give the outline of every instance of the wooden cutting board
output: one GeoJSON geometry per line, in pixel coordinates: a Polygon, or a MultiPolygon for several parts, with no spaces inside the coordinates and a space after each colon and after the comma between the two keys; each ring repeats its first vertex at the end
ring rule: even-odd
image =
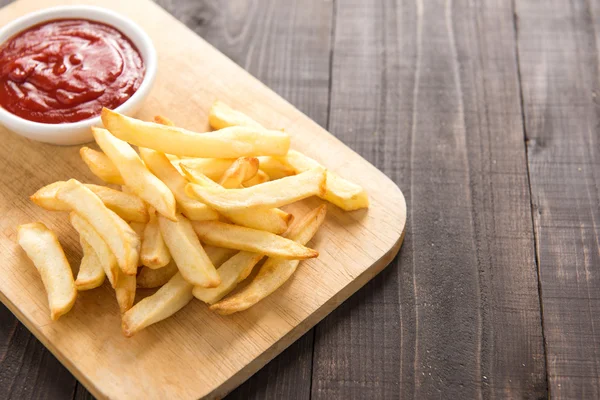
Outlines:
{"type": "MultiPolygon", "coordinates": [[[[0,26],[28,12],[54,5],[69,3],[88,3],[111,8],[135,20],[151,35],[159,55],[159,70],[155,86],[138,117],[149,119],[156,114],[165,114],[181,126],[201,131],[208,129],[207,112],[214,100],[218,98],[247,113],[266,126],[284,129],[292,135],[292,147],[318,160],[328,168],[364,186],[370,194],[370,209],[346,213],[330,204],[326,222],[310,245],[321,253],[319,258],[302,262],[295,276],[274,294],[247,311],[224,317],[211,313],[204,304],[195,300],[174,316],[145,330],[128,340],[121,335],[119,314],[113,291],[106,285],[94,290],[80,293],[72,311],[56,322],[50,321],[46,296],[37,272],[16,242],[16,225],[40,220],[57,233],[72,266],[78,266],[81,254],[75,231],[70,227],[66,213],[52,213],[38,208],[28,201],[28,196],[45,184],[74,177],[83,181],[97,182],[79,158],[79,146],[61,147],[32,142],[0,127],[0,250],[4,260],[0,265],[0,299],[69,370],[97,397],[116,399],[213,398],[222,396],[240,384],[307,331],[390,263],[399,250],[404,234],[406,207],[403,195],[395,184],[369,163],[149,0],[107,0],[86,2],[55,0],[21,0],[0,10],[0,26]]],[[[309,199],[290,207],[290,211],[299,215],[322,202],[318,199],[309,199]]]]}

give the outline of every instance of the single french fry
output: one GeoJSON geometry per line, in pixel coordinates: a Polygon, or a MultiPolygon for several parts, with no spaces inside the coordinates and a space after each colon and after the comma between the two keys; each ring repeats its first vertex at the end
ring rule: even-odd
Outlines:
{"type": "Polygon", "coordinates": [[[86,164],[93,174],[102,180],[107,183],[119,185],[123,185],[124,182],[117,168],[109,158],[103,153],[87,147],[82,147],[80,150],[80,155],[82,159],[86,164]]]}
{"type": "Polygon", "coordinates": [[[264,172],[260,170],[259,170],[254,177],[244,182],[243,183],[243,187],[249,187],[254,186],[270,181],[270,179],[268,175],[264,172]]]}
{"type": "Polygon", "coordinates": [[[221,279],[221,284],[214,288],[210,288],[194,287],[193,291],[193,295],[197,298],[209,304],[214,304],[228,294],[236,287],[238,283],[245,279],[251,272],[254,266],[264,257],[263,255],[244,251],[240,251],[228,260],[223,263],[217,270],[221,279]]]}
{"type": "Polygon", "coordinates": [[[203,202],[222,212],[246,210],[250,208],[269,208],[282,206],[315,195],[323,194],[325,190],[325,170],[321,168],[316,168],[297,175],[283,178],[247,188],[223,190],[216,188],[207,188],[191,183],[186,186],[186,193],[197,198],[203,202]]]}
{"type": "Polygon", "coordinates": [[[105,241],[116,256],[119,266],[124,273],[132,275],[136,275],[140,246],[140,240],[136,233],[117,215],[106,207],[99,198],[98,196],[75,179],[70,179],[57,193],[57,198],[67,203],[72,210],[76,212],[89,222],[105,241]]]}
{"type": "MultiPolygon", "coordinates": [[[[106,187],[92,184],[85,184],[85,186],[97,195],[107,207],[116,213],[122,218],[128,221],[133,221],[144,222],[148,220],[148,215],[145,204],[139,197],[106,187]]],[[[70,211],[70,207],[65,203],[57,199],[56,194],[65,183],[64,181],[58,181],[43,187],[34,193],[30,198],[35,204],[45,209],[55,211],[70,211]]]]}
{"type": "Polygon", "coordinates": [[[164,116],[160,115],[156,115],[154,118],[154,122],[156,122],[156,123],[168,126],[175,126],[174,122],[168,118],[164,116]]]}
{"type": "Polygon", "coordinates": [[[144,232],[146,227],[146,223],[136,222],[130,222],[129,225],[137,235],[139,237],[141,245],[140,246],[140,255],[138,258],[138,267],[142,266],[141,248],[142,248],[144,236],[144,232]]]}
{"type": "Polygon", "coordinates": [[[196,173],[203,174],[211,180],[215,182],[219,181],[225,172],[234,163],[236,159],[226,158],[195,158],[193,159],[182,159],[175,163],[182,171],[184,167],[189,171],[196,173]]]}
{"type": "Polygon", "coordinates": [[[164,267],[170,262],[171,256],[160,231],[158,219],[154,210],[151,210],[150,215],[150,220],[146,225],[144,230],[140,256],[143,265],[152,269],[158,269],[164,267]]]}
{"type": "Polygon", "coordinates": [[[135,299],[136,285],[136,275],[127,275],[119,271],[119,273],[115,290],[117,302],[121,313],[122,314],[129,310],[133,305],[135,299]]]}
{"type": "Polygon", "coordinates": [[[18,242],[37,269],[42,279],[48,298],[51,319],[56,320],[71,309],[75,301],[77,293],[72,274],[71,268],[56,235],[41,222],[19,225],[18,232],[18,242]]]}
{"type": "Polygon", "coordinates": [[[219,182],[221,186],[228,189],[241,187],[242,183],[254,177],[258,171],[259,162],[257,158],[253,157],[239,157],[225,172],[219,182]]]}
{"type": "Polygon", "coordinates": [[[143,299],[123,315],[122,322],[122,329],[123,333],[126,337],[130,337],[146,327],[165,319],[174,314],[190,302],[193,297],[192,292],[193,286],[184,279],[181,273],[177,273],[163,286],[154,294],[143,299]]]}
{"type": "Polygon", "coordinates": [[[213,104],[209,112],[209,124],[214,129],[221,129],[233,126],[244,126],[256,128],[262,128],[262,126],[251,118],[240,112],[233,109],[225,103],[217,100],[213,104]]]}
{"type": "Polygon", "coordinates": [[[99,259],[91,245],[82,237],[80,237],[80,243],[82,247],[83,254],[75,283],[77,290],[80,291],[89,290],[101,286],[104,281],[106,275],[105,274],[99,259]]]}
{"type": "MultiPolygon", "coordinates": [[[[286,282],[296,270],[300,260],[288,260],[277,258],[268,258],[250,284],[237,293],[212,305],[210,309],[219,313],[219,314],[226,315],[245,310],[257,303],[272,293],[286,282]]],[[[323,205],[310,212],[291,227],[287,236],[300,244],[305,244],[310,241],[324,221],[326,213],[326,206],[323,205]]]]}
{"type": "Polygon", "coordinates": [[[259,161],[259,169],[268,175],[270,180],[274,180],[289,176],[296,174],[296,170],[286,163],[281,161],[278,157],[264,156],[258,157],[259,161]]]}
{"type": "Polygon", "coordinates": [[[193,285],[205,287],[216,287],[220,282],[220,278],[216,270],[199,241],[189,220],[179,213],[176,221],[171,221],[160,215],[158,216],[160,230],[170,252],[184,278],[193,285]]]}
{"type": "Polygon", "coordinates": [[[105,153],[117,167],[127,186],[138,196],[152,206],[160,213],[168,218],[175,219],[176,208],[175,199],[172,193],[166,185],[157,177],[150,173],[138,155],[129,144],[115,137],[107,129],[92,128],[93,134],[96,141],[105,153]]]}
{"type": "Polygon", "coordinates": [[[252,252],[270,256],[291,259],[303,259],[318,257],[318,252],[308,248],[293,241],[269,232],[262,231],[240,226],[225,223],[218,221],[194,221],[192,224],[194,230],[202,242],[216,246],[230,248],[252,252]]]}
{"type": "MultiPolygon", "coordinates": [[[[368,208],[369,204],[369,198],[364,188],[343,178],[336,174],[328,170],[327,172],[325,192],[319,196],[346,211],[356,210],[362,208],[368,208]]],[[[297,151],[291,150],[286,156],[281,158],[282,162],[287,162],[298,174],[315,168],[321,166],[318,162],[303,154],[297,151]]]]}
{"type": "Polygon", "coordinates": [[[289,135],[280,131],[267,130],[263,128],[231,127],[218,131],[201,134],[183,129],[134,119],[104,108],[101,114],[102,120],[106,128],[114,135],[120,139],[139,146],[153,149],[165,153],[181,156],[216,158],[236,158],[246,156],[255,156],[264,155],[283,156],[289,151],[290,139],[289,135]]]}
{"type": "MultiPolygon", "coordinates": [[[[277,234],[280,234],[286,231],[293,218],[292,214],[290,214],[276,208],[271,209],[259,209],[235,211],[221,211],[225,217],[236,224],[277,234]]],[[[194,170],[190,170],[186,166],[182,165],[182,169],[187,178],[192,182],[204,187],[226,190],[204,175],[194,170]]]]}
{"type": "Polygon", "coordinates": [[[183,214],[188,218],[192,220],[213,220],[218,219],[219,215],[216,211],[205,204],[188,196],[185,192],[185,187],[188,182],[169,161],[164,154],[150,149],[140,148],[140,154],[147,167],[163,182],[166,184],[173,194],[183,214]]]}
{"type": "Polygon", "coordinates": [[[118,279],[119,269],[117,259],[103,238],[98,233],[88,221],[75,212],[71,212],[70,215],[70,221],[72,225],[79,234],[81,238],[87,242],[93,249],[100,264],[112,287],[115,288],[118,279]]]}

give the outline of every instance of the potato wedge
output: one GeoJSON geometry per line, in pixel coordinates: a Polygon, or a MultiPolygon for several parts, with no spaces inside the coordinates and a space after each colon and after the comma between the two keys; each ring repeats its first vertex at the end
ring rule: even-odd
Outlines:
{"type": "Polygon", "coordinates": [[[264,172],[260,170],[259,170],[254,177],[244,182],[243,183],[242,187],[249,187],[254,186],[270,181],[270,179],[268,175],[264,172]]]}
{"type": "Polygon", "coordinates": [[[233,127],[218,131],[201,134],[183,129],[134,119],[104,108],[101,115],[105,127],[114,135],[120,139],[139,146],[153,149],[161,152],[183,156],[212,158],[236,158],[246,156],[255,156],[264,155],[283,156],[289,151],[290,139],[289,135],[280,131],[267,130],[263,128],[233,127]]]}
{"type": "Polygon", "coordinates": [[[258,171],[259,162],[257,158],[253,157],[239,157],[225,172],[219,182],[221,186],[228,189],[241,187],[242,183],[254,177],[258,171]]]}
{"type": "MultiPolygon", "coordinates": [[[[286,231],[293,218],[292,214],[290,214],[276,208],[271,209],[259,209],[235,211],[230,212],[226,211],[221,212],[225,217],[236,224],[277,234],[280,234],[286,231]]],[[[222,190],[224,189],[207,177],[197,171],[189,170],[186,166],[182,166],[183,172],[190,181],[204,187],[215,188],[222,190]]]]}
{"type": "Polygon", "coordinates": [[[251,208],[269,208],[282,206],[315,195],[322,195],[325,191],[325,170],[321,168],[316,168],[297,175],[284,178],[248,188],[223,190],[216,188],[207,188],[191,183],[186,186],[186,193],[197,198],[203,202],[222,212],[247,210],[251,208]]]}
{"type": "Polygon", "coordinates": [[[236,254],[228,260],[223,263],[217,270],[221,279],[221,284],[214,288],[210,288],[194,287],[193,294],[196,298],[209,304],[214,304],[228,294],[236,287],[238,283],[245,279],[251,272],[253,268],[264,256],[260,254],[243,251],[236,254]]]}
{"type": "Polygon", "coordinates": [[[170,252],[184,278],[193,285],[205,287],[216,287],[220,282],[220,278],[214,266],[207,255],[199,241],[189,220],[179,213],[176,221],[170,221],[160,214],[158,218],[160,230],[170,252]]]}
{"type": "Polygon", "coordinates": [[[92,128],[93,134],[95,139],[98,144],[106,154],[117,167],[127,186],[138,196],[152,206],[160,213],[168,218],[175,219],[176,208],[175,199],[172,193],[167,186],[147,169],[138,155],[129,144],[113,136],[108,130],[97,128],[92,128]]]}
{"type": "MultiPolygon", "coordinates": [[[[325,193],[319,196],[346,211],[356,210],[362,208],[368,208],[369,204],[369,198],[364,188],[343,178],[336,174],[328,170],[327,173],[325,193]]],[[[303,154],[297,151],[291,150],[286,156],[280,159],[286,162],[299,173],[313,169],[320,166],[318,162],[303,154]]]]}
{"type": "Polygon", "coordinates": [[[193,286],[184,279],[181,273],[177,273],[163,286],[154,294],[143,299],[123,315],[122,322],[122,329],[123,333],[126,337],[130,337],[141,330],[174,314],[190,302],[193,297],[192,292],[193,286]]]}
{"type": "Polygon", "coordinates": [[[180,169],[184,167],[189,171],[196,173],[203,174],[211,180],[215,182],[219,181],[225,172],[237,159],[225,158],[195,158],[193,159],[182,159],[177,163],[180,169]]]}
{"type": "Polygon", "coordinates": [[[136,285],[136,275],[127,275],[119,271],[119,273],[115,290],[117,302],[121,313],[122,314],[129,310],[133,305],[135,299],[136,285]]]}
{"type": "MultiPolygon", "coordinates": [[[[102,186],[91,184],[85,184],[85,186],[97,195],[108,208],[127,221],[147,222],[148,218],[148,214],[144,202],[137,196],[102,186]]],[[[30,198],[35,204],[45,209],[55,211],[70,211],[69,206],[56,198],[56,193],[66,183],[63,181],[58,181],[43,187],[34,193],[30,198]]]]}
{"type": "Polygon", "coordinates": [[[209,124],[214,129],[221,129],[233,126],[244,126],[256,128],[262,128],[262,126],[251,118],[240,112],[233,109],[227,104],[217,100],[213,104],[209,112],[209,124]]]}
{"type": "Polygon", "coordinates": [[[278,157],[264,156],[258,157],[259,161],[259,169],[268,175],[270,180],[274,180],[289,176],[296,174],[296,170],[286,163],[281,161],[278,157]]]}
{"type": "MultiPolygon", "coordinates": [[[[268,258],[250,284],[237,293],[219,302],[212,305],[210,309],[219,313],[219,314],[226,315],[245,310],[262,300],[284,284],[295,271],[299,263],[299,260],[289,260],[274,258],[268,258]]],[[[323,205],[310,212],[290,228],[288,237],[300,244],[305,244],[310,241],[324,221],[326,213],[326,206],[323,205]]]]}
{"type": "Polygon", "coordinates": [[[318,257],[318,252],[297,243],[292,240],[267,232],[225,223],[218,221],[194,221],[192,224],[194,230],[202,242],[212,245],[221,247],[230,248],[276,257],[290,259],[303,259],[318,257]]]}
{"type": "Polygon", "coordinates": [[[47,293],[51,319],[56,320],[71,309],[75,301],[77,294],[70,265],[55,234],[40,222],[21,225],[18,228],[18,242],[37,269],[41,277],[47,293]]]}
{"type": "Polygon", "coordinates": [[[188,182],[177,170],[171,163],[164,154],[150,149],[140,148],[140,154],[147,167],[171,190],[182,213],[188,218],[192,220],[214,220],[218,219],[219,215],[216,211],[198,200],[190,197],[185,192],[185,187],[188,182]]]}
{"type": "Polygon", "coordinates": [[[112,161],[103,153],[87,147],[82,147],[80,150],[80,155],[82,159],[86,164],[93,174],[105,182],[110,184],[123,185],[124,183],[119,171],[112,161]]]}
{"type": "Polygon", "coordinates": [[[75,179],[70,179],[57,193],[57,198],[68,204],[71,209],[87,220],[106,242],[116,257],[120,268],[125,274],[136,275],[140,246],[140,240],[136,233],[118,216],[104,205],[98,196],[75,179]]]}
{"type": "Polygon", "coordinates": [[[91,245],[82,237],[80,237],[80,243],[82,247],[83,254],[75,283],[77,290],[80,291],[89,290],[101,286],[105,279],[105,274],[99,259],[91,245]]]}
{"type": "Polygon", "coordinates": [[[78,214],[73,211],[70,215],[70,221],[72,225],[79,234],[81,238],[87,242],[93,249],[100,264],[112,287],[115,289],[118,277],[119,269],[117,259],[104,240],[97,232],[90,223],[78,214]]]}
{"type": "Polygon", "coordinates": [[[158,219],[154,210],[151,210],[150,215],[150,220],[146,225],[143,233],[143,237],[140,255],[142,265],[152,269],[158,269],[167,265],[171,260],[171,256],[160,231],[158,223],[158,219]]]}

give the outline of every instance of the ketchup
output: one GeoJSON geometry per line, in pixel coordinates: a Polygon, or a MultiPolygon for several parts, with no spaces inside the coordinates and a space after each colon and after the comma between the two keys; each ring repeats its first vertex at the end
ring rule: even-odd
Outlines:
{"type": "Polygon", "coordinates": [[[141,85],[146,70],[140,52],[131,41],[114,27],[98,22],[81,19],[61,19],[41,23],[19,33],[0,46],[0,106],[13,114],[31,121],[54,124],[80,121],[99,115],[103,106],[113,110],[131,97],[141,85]]]}

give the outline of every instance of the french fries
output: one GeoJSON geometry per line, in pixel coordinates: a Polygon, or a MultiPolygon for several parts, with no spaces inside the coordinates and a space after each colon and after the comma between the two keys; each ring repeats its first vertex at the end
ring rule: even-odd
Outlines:
{"type": "Polygon", "coordinates": [[[249,187],[258,185],[269,181],[270,179],[268,175],[264,172],[262,170],[258,170],[255,176],[248,180],[244,182],[242,186],[245,187],[249,187]]]}
{"type": "Polygon", "coordinates": [[[75,287],[80,291],[88,290],[101,286],[105,279],[105,274],[99,259],[91,246],[84,238],[80,237],[80,242],[83,254],[75,283],[75,287]]]}
{"type": "Polygon", "coordinates": [[[185,187],[188,182],[176,169],[166,157],[164,154],[150,149],[140,148],[140,153],[141,157],[153,174],[163,181],[172,192],[183,214],[188,218],[192,220],[211,220],[218,219],[219,215],[216,211],[195,199],[189,197],[185,192],[185,187]]]}
{"type": "Polygon", "coordinates": [[[152,269],[158,269],[167,265],[171,259],[170,253],[165,243],[159,228],[158,219],[154,210],[151,210],[150,216],[150,220],[146,225],[143,233],[143,237],[140,255],[142,265],[152,269]]]}
{"type": "Polygon", "coordinates": [[[217,221],[194,221],[192,224],[194,230],[202,242],[216,246],[230,248],[252,252],[275,257],[290,259],[304,259],[318,257],[318,252],[283,237],[267,232],[225,223],[217,221]]]}
{"type": "MultiPolygon", "coordinates": [[[[219,313],[219,314],[226,315],[245,310],[252,306],[272,293],[278,288],[284,284],[295,271],[299,263],[299,260],[288,260],[277,258],[268,258],[259,271],[253,281],[239,292],[219,302],[212,305],[210,309],[219,313]]],[[[305,244],[310,241],[324,221],[326,213],[326,206],[322,205],[309,213],[295,224],[290,230],[287,236],[300,244],[305,244]]]]}
{"type": "Polygon", "coordinates": [[[209,113],[209,124],[214,129],[221,129],[233,126],[245,126],[255,128],[263,128],[260,124],[241,112],[236,111],[226,104],[218,100],[213,103],[209,113]]]}
{"type": "Polygon", "coordinates": [[[122,322],[122,329],[123,333],[126,337],[130,337],[137,332],[146,327],[162,320],[174,314],[190,302],[193,297],[192,292],[193,286],[183,277],[181,273],[177,273],[163,286],[154,294],[143,299],[123,315],[122,322]]]}
{"type": "Polygon", "coordinates": [[[112,286],[115,289],[119,272],[118,261],[104,240],[96,231],[91,224],[78,214],[73,211],[70,215],[70,221],[72,225],[79,234],[82,240],[85,240],[93,249],[100,265],[112,286]]]}
{"type": "Polygon", "coordinates": [[[140,247],[140,242],[139,238],[131,228],[119,217],[105,206],[99,198],[91,190],[87,188],[75,179],[70,179],[57,193],[57,198],[69,205],[70,209],[76,212],[89,222],[105,241],[116,256],[119,266],[125,274],[135,275],[137,271],[137,266],[140,247]]]}
{"type": "Polygon", "coordinates": [[[254,177],[258,173],[259,162],[257,158],[253,157],[241,157],[236,160],[225,172],[218,183],[226,189],[237,188],[241,187],[242,183],[254,177]]]}
{"type": "Polygon", "coordinates": [[[205,252],[188,219],[179,213],[176,221],[172,221],[161,215],[158,216],[160,230],[170,252],[184,278],[193,285],[205,287],[214,287],[220,284],[220,278],[214,266],[205,252]]]}
{"type": "Polygon", "coordinates": [[[214,188],[207,188],[191,183],[186,186],[186,193],[197,198],[221,212],[246,210],[250,208],[269,208],[282,206],[315,195],[323,195],[325,191],[325,172],[323,168],[318,167],[297,175],[283,178],[247,188],[225,190],[214,188]]]}
{"type": "Polygon", "coordinates": [[[286,163],[281,161],[278,157],[262,156],[258,157],[259,161],[259,166],[260,170],[267,174],[270,180],[274,180],[289,176],[296,174],[296,170],[286,163]]]}
{"type": "MultiPolygon", "coordinates": [[[[146,207],[144,203],[139,197],[106,187],[92,184],[85,184],[85,186],[97,195],[108,208],[127,221],[145,222],[149,219],[146,207]]],[[[66,204],[57,199],[56,194],[65,183],[64,181],[57,181],[40,189],[29,198],[36,204],[45,209],[55,211],[70,211],[70,207],[66,204]]]]}
{"type": "Polygon", "coordinates": [[[138,155],[129,144],[115,137],[108,130],[97,128],[92,128],[95,140],[105,153],[117,167],[127,186],[138,196],[152,206],[160,213],[168,218],[174,220],[176,210],[175,199],[172,193],[167,186],[147,169],[138,155]]]}
{"type": "Polygon", "coordinates": [[[215,158],[194,158],[192,159],[183,159],[176,163],[183,171],[184,167],[189,172],[204,175],[214,182],[218,182],[227,170],[237,159],[215,158]]]}
{"type": "Polygon", "coordinates": [[[71,269],[63,250],[55,234],[42,223],[38,222],[20,225],[18,229],[18,242],[37,269],[42,279],[48,298],[51,319],[56,320],[71,309],[75,301],[77,293],[73,278],[71,269]]]}
{"type": "Polygon", "coordinates": [[[246,156],[270,155],[277,156],[285,155],[289,149],[290,143],[290,137],[285,132],[268,130],[262,128],[232,127],[217,131],[200,134],[183,129],[134,119],[104,108],[101,115],[104,126],[114,135],[120,139],[139,146],[153,149],[161,152],[183,156],[213,158],[236,158],[246,156]]]}
{"type": "Polygon", "coordinates": [[[103,153],[83,146],[80,150],[80,155],[82,159],[90,169],[92,173],[102,180],[107,183],[119,185],[123,185],[124,182],[117,168],[109,158],[103,153]]]}
{"type": "Polygon", "coordinates": [[[119,271],[117,282],[115,289],[116,296],[117,302],[119,306],[120,312],[123,314],[132,307],[135,299],[136,285],[136,275],[127,275],[119,271]]]}
{"type": "MultiPolygon", "coordinates": [[[[221,210],[222,215],[236,224],[277,234],[280,234],[286,231],[293,217],[292,215],[278,209],[274,208],[272,209],[258,209],[252,210],[230,211],[221,210]]],[[[196,184],[205,187],[223,190],[223,188],[201,173],[189,169],[184,165],[182,165],[182,170],[188,179],[196,184]]]]}

